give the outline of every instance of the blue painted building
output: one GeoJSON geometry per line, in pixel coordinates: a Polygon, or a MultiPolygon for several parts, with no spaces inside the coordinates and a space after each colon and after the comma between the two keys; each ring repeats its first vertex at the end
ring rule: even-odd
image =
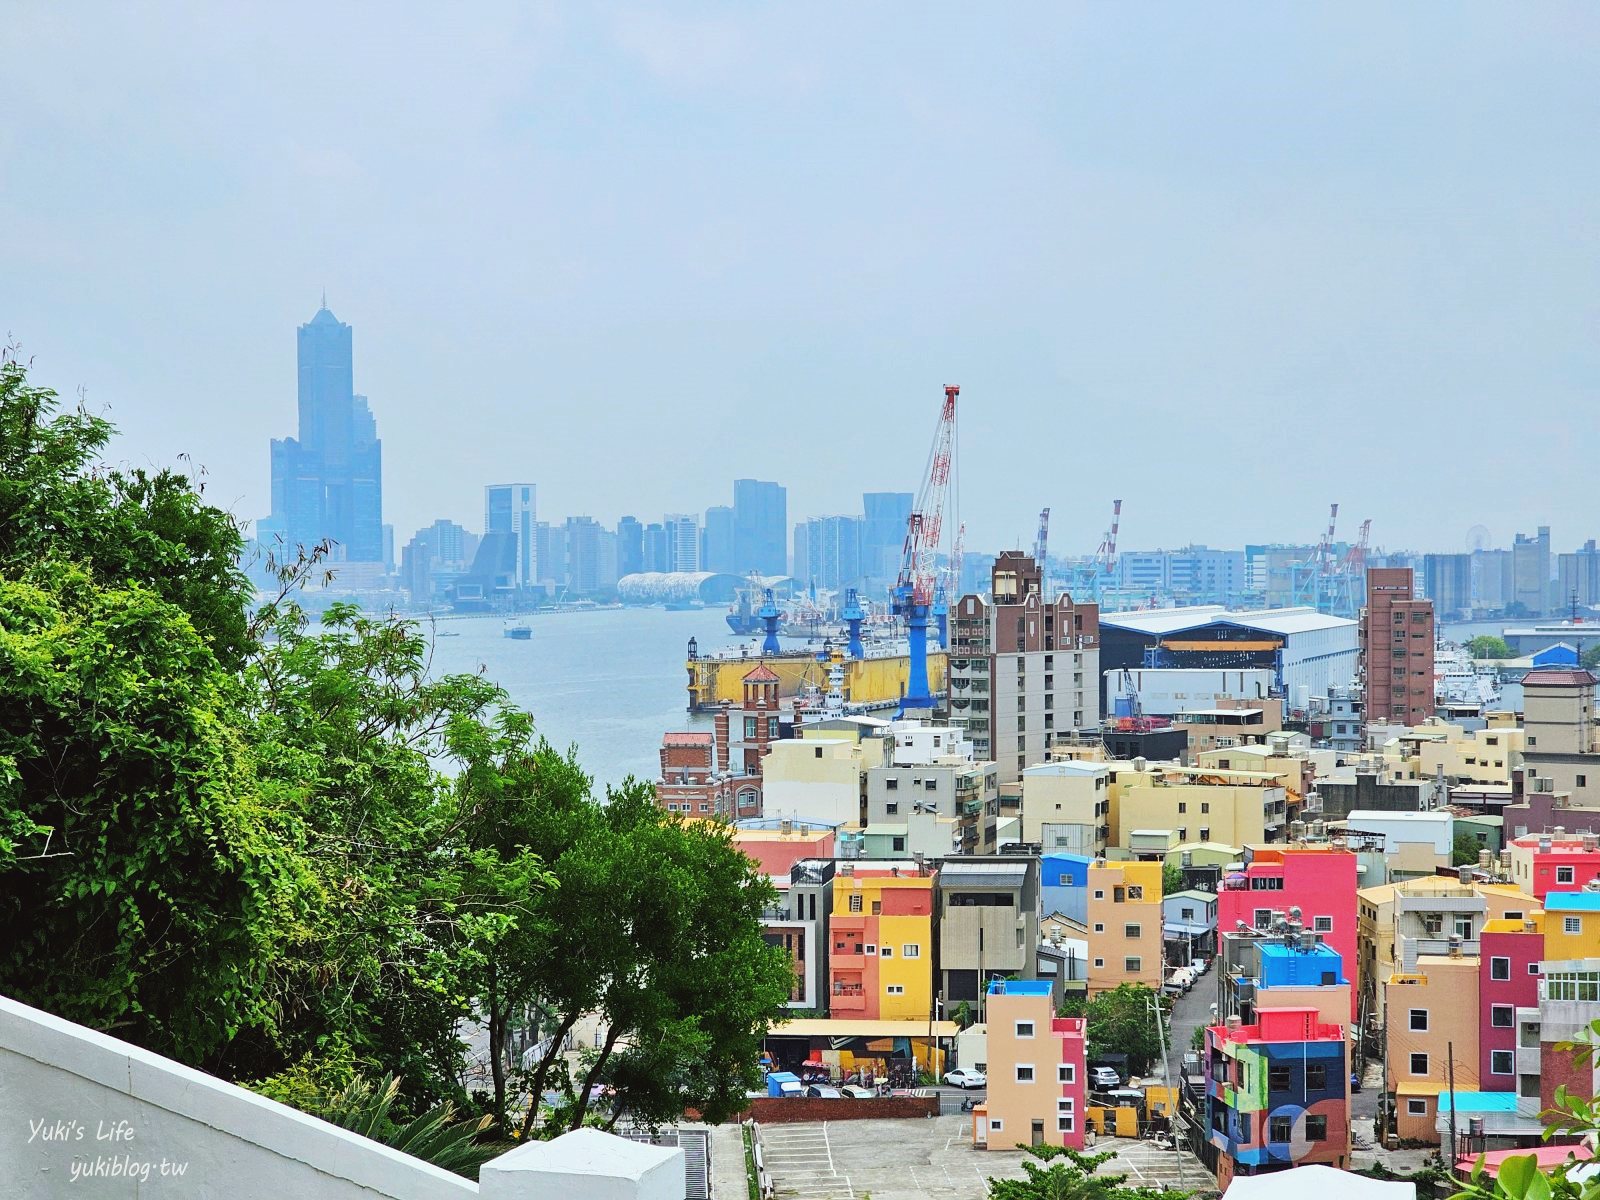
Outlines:
{"type": "Polygon", "coordinates": [[[1059,853],[1041,855],[1040,893],[1042,915],[1059,914],[1081,924],[1087,921],[1086,905],[1088,873],[1090,860],[1087,856],[1059,853]]]}

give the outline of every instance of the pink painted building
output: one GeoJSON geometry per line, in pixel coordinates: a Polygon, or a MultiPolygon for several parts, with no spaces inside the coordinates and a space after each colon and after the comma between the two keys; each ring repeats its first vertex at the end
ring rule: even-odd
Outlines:
{"type": "Polygon", "coordinates": [[[1549,891],[1564,892],[1580,891],[1587,882],[1600,878],[1600,834],[1568,835],[1559,830],[1551,833],[1531,834],[1513,839],[1507,847],[1511,860],[1513,884],[1542,903],[1549,891]]]}
{"type": "Polygon", "coordinates": [[[1480,934],[1481,953],[1479,963],[1480,1031],[1479,1091],[1517,1091],[1517,1008],[1537,1009],[1539,1001],[1539,975],[1536,967],[1545,954],[1542,914],[1532,912],[1526,920],[1490,920],[1480,934]]]}
{"type": "Polygon", "coordinates": [[[1296,907],[1305,930],[1315,932],[1339,954],[1351,977],[1351,1019],[1356,1019],[1360,986],[1357,947],[1357,860],[1353,851],[1320,846],[1257,846],[1246,852],[1250,859],[1243,872],[1229,873],[1224,879],[1218,907],[1218,930],[1224,934],[1236,931],[1238,921],[1254,928],[1270,928],[1275,910],[1291,918],[1296,907]]]}
{"type": "Polygon", "coordinates": [[[987,998],[987,1098],[974,1112],[974,1146],[1010,1150],[1018,1144],[1053,1145],[1081,1151],[1085,1145],[1087,1086],[1085,1019],[1055,1017],[1049,981],[995,980],[990,983],[987,998]]]}

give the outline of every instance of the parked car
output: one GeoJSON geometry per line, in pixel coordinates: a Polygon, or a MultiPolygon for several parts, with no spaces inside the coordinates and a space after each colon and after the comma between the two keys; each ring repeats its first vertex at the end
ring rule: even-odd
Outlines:
{"type": "Polygon", "coordinates": [[[1120,1085],[1121,1080],[1117,1072],[1110,1067],[1098,1066],[1090,1070],[1090,1083],[1092,1087],[1100,1089],[1116,1088],[1120,1085]]]}
{"type": "Polygon", "coordinates": [[[944,1075],[944,1082],[948,1085],[965,1089],[986,1087],[986,1075],[981,1072],[966,1068],[957,1068],[944,1075]]]}
{"type": "Polygon", "coordinates": [[[840,1099],[843,1094],[840,1089],[832,1086],[815,1084],[807,1087],[804,1094],[809,1098],[840,1099]]]}
{"type": "Polygon", "coordinates": [[[875,1099],[878,1094],[874,1089],[858,1085],[845,1085],[839,1089],[846,1098],[859,1099],[875,1099]]]}

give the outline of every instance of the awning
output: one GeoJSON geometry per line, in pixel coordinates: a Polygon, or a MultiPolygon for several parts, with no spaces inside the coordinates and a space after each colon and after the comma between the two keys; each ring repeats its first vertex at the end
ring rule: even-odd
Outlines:
{"type": "MultiPolygon", "coordinates": [[[[930,1023],[926,1021],[904,1020],[840,1020],[808,1018],[792,1020],[772,1026],[767,1033],[769,1037],[840,1038],[916,1038],[926,1040],[930,1032],[930,1023]]],[[[955,1021],[935,1021],[931,1023],[932,1035],[937,1038],[954,1038],[961,1030],[955,1021]]]]}
{"type": "Polygon", "coordinates": [[[1164,937],[1177,938],[1202,936],[1212,930],[1213,926],[1209,923],[1177,921],[1163,923],[1164,937]]]}

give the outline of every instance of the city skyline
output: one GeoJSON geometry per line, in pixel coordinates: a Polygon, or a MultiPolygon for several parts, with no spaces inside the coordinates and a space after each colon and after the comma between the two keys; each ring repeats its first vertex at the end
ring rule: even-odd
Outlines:
{"type": "Polygon", "coordinates": [[[1171,13],[1112,7],[1021,13],[742,10],[478,9],[470,22],[423,12],[381,31],[354,12],[318,11],[316,38],[278,10],[185,19],[185,38],[137,15],[22,5],[8,28],[21,53],[0,81],[6,178],[0,220],[12,235],[0,313],[42,382],[111,412],[126,461],[172,463],[181,450],[209,469],[210,493],[246,519],[268,511],[269,471],[259,446],[287,428],[295,375],[287,338],[326,284],[334,310],[361,329],[361,380],[380,410],[396,531],[475,514],[486,481],[537,479],[549,512],[703,512],[704,470],[783,482],[791,515],[852,512],[861,489],[915,490],[943,384],[961,383],[962,514],[974,546],[1026,545],[1046,504],[1062,551],[1093,551],[1115,495],[1129,497],[1122,534],[1130,546],[1313,539],[1333,498],[1384,547],[1455,550],[1479,522],[1501,543],[1540,524],[1577,533],[1587,513],[1578,489],[1542,490],[1502,465],[1503,447],[1558,443],[1582,460],[1600,450],[1590,413],[1600,362],[1600,244],[1593,205],[1600,165],[1588,146],[1600,22],[1586,9],[1310,4],[1171,13]],[[1246,441],[1271,448],[1226,471],[1215,460],[1246,441]]]}

